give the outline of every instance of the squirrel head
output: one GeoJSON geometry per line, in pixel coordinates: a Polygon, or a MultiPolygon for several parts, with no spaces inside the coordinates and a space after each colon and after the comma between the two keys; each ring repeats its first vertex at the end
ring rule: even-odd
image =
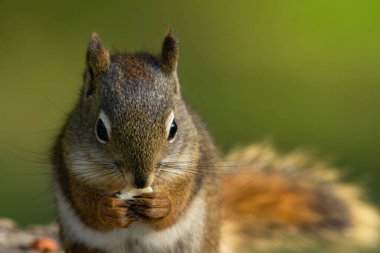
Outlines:
{"type": "Polygon", "coordinates": [[[80,102],[69,121],[64,139],[68,142],[66,152],[74,165],[73,160],[81,161],[85,160],[87,164],[91,164],[91,172],[104,179],[111,174],[116,176],[121,183],[132,187],[143,188],[151,185],[163,165],[163,161],[170,161],[181,153],[186,154],[193,153],[194,145],[197,132],[180,94],[179,82],[177,76],[177,65],[179,53],[178,40],[170,30],[164,40],[161,53],[157,56],[145,52],[129,53],[109,53],[96,33],[92,33],[89,43],[86,62],[87,67],[84,76],[84,87],[82,91],[80,102]],[[77,151],[68,150],[74,147],[77,151]]]}

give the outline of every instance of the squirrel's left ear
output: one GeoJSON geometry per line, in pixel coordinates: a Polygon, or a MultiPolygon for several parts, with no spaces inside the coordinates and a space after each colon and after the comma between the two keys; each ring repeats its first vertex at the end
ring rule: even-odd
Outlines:
{"type": "Polygon", "coordinates": [[[162,63],[161,67],[162,71],[168,74],[170,74],[174,72],[177,68],[178,59],[179,55],[179,43],[172,30],[170,29],[164,40],[162,47],[161,58],[161,63],[162,63]]]}

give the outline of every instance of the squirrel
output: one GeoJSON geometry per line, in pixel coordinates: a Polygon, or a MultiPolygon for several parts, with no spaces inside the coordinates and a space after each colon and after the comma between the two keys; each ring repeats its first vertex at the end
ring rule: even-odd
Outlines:
{"type": "Polygon", "coordinates": [[[284,246],[293,238],[312,239],[352,245],[371,246],[376,245],[380,225],[379,216],[376,209],[362,200],[358,188],[340,183],[337,177],[327,165],[312,161],[305,153],[296,153],[285,156],[278,155],[269,145],[251,146],[235,151],[224,157],[220,154],[201,119],[183,99],[177,73],[179,53],[179,43],[173,32],[169,31],[164,39],[161,53],[157,55],[145,52],[127,53],[110,53],[104,46],[97,33],[91,34],[87,51],[84,83],[76,106],[69,116],[55,143],[52,154],[54,193],[61,239],[65,252],[111,253],[118,252],[156,252],[207,253],[246,252],[276,245],[284,246]]]}

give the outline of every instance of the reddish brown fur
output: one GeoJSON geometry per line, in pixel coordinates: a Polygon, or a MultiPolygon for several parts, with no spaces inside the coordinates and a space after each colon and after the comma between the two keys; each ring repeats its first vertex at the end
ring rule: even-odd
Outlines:
{"type": "MultiPolygon", "coordinates": [[[[157,229],[163,229],[168,227],[174,224],[183,212],[185,210],[186,210],[192,198],[192,190],[194,181],[194,177],[190,176],[187,178],[181,178],[178,180],[170,182],[170,185],[164,182],[160,183],[158,180],[157,184],[158,191],[162,190],[161,194],[155,194],[158,196],[162,195],[161,200],[162,204],[168,206],[169,203],[170,205],[166,211],[167,216],[159,217],[161,219],[145,219],[146,222],[150,223],[157,229]]],[[[152,212],[148,208],[145,212],[146,213],[152,212]]],[[[152,217],[148,215],[149,218],[152,217]]]]}
{"type": "MultiPolygon", "coordinates": [[[[88,226],[102,231],[106,231],[118,227],[126,227],[130,222],[127,218],[127,211],[126,206],[123,200],[117,198],[113,198],[105,194],[103,191],[93,187],[77,179],[77,176],[71,174],[64,164],[62,157],[62,149],[60,141],[55,149],[54,156],[54,162],[56,165],[56,174],[60,185],[67,200],[71,203],[72,207],[84,223],[88,226]]],[[[116,190],[121,188],[115,188],[117,184],[111,186],[116,190]]]]}
{"type": "MultiPolygon", "coordinates": [[[[234,152],[221,167],[217,151],[197,115],[189,109],[180,97],[176,72],[178,56],[178,41],[170,31],[164,40],[161,57],[156,57],[145,53],[109,55],[96,34],[92,35],[88,51],[88,63],[82,99],[71,116],[56,144],[53,157],[56,180],[62,191],[64,196],[84,224],[98,231],[108,231],[115,228],[127,228],[132,222],[143,221],[157,230],[162,230],[176,224],[197,196],[202,196],[206,206],[201,243],[201,252],[220,253],[220,226],[222,221],[233,226],[233,233],[223,235],[227,241],[229,236],[239,236],[249,243],[262,237],[268,237],[290,231],[325,238],[332,233],[340,235],[355,226],[353,210],[335,188],[336,179],[321,174],[329,174],[329,170],[322,169],[303,160],[308,156],[302,155],[300,161],[291,157],[278,157],[265,147],[261,147],[257,150],[248,148],[248,155],[243,151],[234,152]],[[82,178],[73,172],[65,162],[74,147],[76,152],[83,151],[81,159],[95,163],[101,158],[99,162],[117,164],[124,174],[113,177],[108,174],[105,176],[95,169],[104,166],[100,163],[94,166],[92,173],[99,173],[102,180],[95,183],[82,178]],[[148,113],[158,108],[158,113],[169,105],[176,115],[176,119],[183,122],[182,128],[184,139],[175,146],[169,146],[166,137],[163,133],[162,119],[149,121],[158,115],[148,113]],[[156,175],[153,185],[154,192],[145,194],[126,201],[112,196],[128,185],[124,175],[145,177],[156,175]],[[105,145],[98,143],[94,135],[94,125],[97,119],[102,101],[114,121],[112,132],[115,136],[105,145]],[[178,174],[159,174],[156,163],[169,152],[171,147],[175,153],[182,154],[184,150],[190,153],[189,161],[174,161],[179,164],[188,162],[187,167],[181,169],[168,167],[173,171],[180,170],[178,174]],[[220,194],[220,176],[223,166],[228,168],[231,164],[229,160],[236,161],[232,167],[240,167],[239,174],[227,171],[223,183],[223,193],[220,194]],[[146,91],[161,96],[153,102],[145,97],[132,97],[146,91]],[[299,169],[322,172],[308,174],[299,169]],[[146,133],[147,125],[152,123],[153,127],[146,133]],[[126,142],[130,152],[125,151],[126,142]],[[289,173],[288,168],[296,169],[289,173]],[[222,220],[219,216],[222,209],[222,220]],[[158,107],[161,102],[165,106],[158,107]],[[224,202],[220,204],[221,196],[224,202]],[[125,134],[132,133],[132,137],[125,134]]],[[[99,253],[98,249],[92,249],[92,245],[81,245],[70,242],[65,243],[66,252],[76,252],[99,253]]],[[[192,245],[185,244],[187,252],[192,252],[192,245]]],[[[65,239],[65,231],[61,230],[62,238],[65,239]]],[[[175,247],[176,253],[181,251],[175,247]]]]}
{"type": "Polygon", "coordinates": [[[230,246],[237,252],[248,251],[263,247],[269,249],[277,246],[295,249],[323,240],[331,243],[330,246],[339,249],[346,247],[353,249],[357,247],[373,247],[378,237],[379,225],[379,216],[375,209],[361,200],[356,187],[348,186],[339,182],[335,172],[326,164],[316,161],[304,152],[296,152],[283,156],[276,153],[271,147],[264,145],[245,147],[232,153],[226,158],[226,164],[233,168],[239,166],[239,172],[230,170],[223,179],[222,204],[222,216],[224,221],[223,238],[229,240],[230,246]],[[364,215],[369,218],[360,217],[364,215]],[[301,244],[300,240],[306,242],[301,244]]]}
{"type": "MultiPolygon", "coordinates": [[[[176,224],[188,208],[194,198],[200,193],[207,199],[206,216],[202,226],[207,236],[199,243],[204,252],[214,253],[219,252],[219,179],[211,174],[205,174],[201,170],[212,167],[217,157],[217,151],[199,119],[186,105],[180,97],[176,71],[178,55],[178,41],[170,32],[164,40],[161,58],[146,53],[126,54],[114,54],[110,56],[97,35],[92,35],[88,51],[88,66],[85,78],[85,86],[81,101],[71,116],[57,142],[54,152],[54,166],[57,180],[65,198],[71,207],[85,225],[98,231],[108,231],[115,228],[127,228],[132,222],[141,221],[148,224],[156,230],[162,230],[176,224]],[[116,193],[124,189],[127,183],[122,176],[115,177],[107,176],[101,177],[95,182],[83,177],[72,167],[85,161],[92,161],[91,174],[100,173],[105,170],[102,166],[103,161],[97,166],[98,157],[110,152],[112,159],[118,159],[120,169],[127,169],[126,174],[143,176],[156,173],[156,158],[160,159],[172,146],[174,154],[189,153],[190,168],[161,172],[161,176],[156,177],[152,186],[155,192],[143,194],[127,201],[112,197],[116,193]],[[146,124],[153,117],[158,117],[147,110],[164,109],[168,103],[174,111],[181,127],[182,136],[171,146],[167,144],[166,136],[162,136],[162,128],[157,122],[148,134],[143,133],[139,122],[146,124]],[[107,101],[108,114],[114,113],[111,138],[107,145],[99,144],[93,131],[101,102],[107,101]],[[132,98],[144,91],[159,93],[159,100],[132,98]],[[128,122],[115,121],[121,114],[126,112],[126,117],[131,117],[128,122]],[[124,153],[126,138],[134,138],[128,144],[128,149],[134,152],[124,153]],[[123,108],[113,113],[112,103],[123,108]],[[80,152],[80,158],[67,158],[80,152]],[[133,132],[133,137],[124,134],[133,132]],[[105,97],[99,98],[99,93],[105,97]],[[134,134],[135,129],[140,129],[134,134]]],[[[79,249],[87,250],[92,245],[72,245],[70,240],[65,240],[65,230],[61,229],[62,238],[69,253],[79,249]]],[[[164,122],[168,115],[164,113],[159,120],[164,122]]],[[[187,250],[192,252],[191,245],[187,245],[187,250]]],[[[186,246],[186,238],[180,238],[186,246]]],[[[174,160],[180,164],[187,161],[174,160]]]]}
{"type": "Polygon", "coordinates": [[[243,174],[228,177],[224,180],[223,187],[223,201],[224,199],[223,214],[224,218],[241,222],[243,219],[246,230],[255,230],[275,228],[292,229],[304,231],[314,231],[319,228],[324,226],[328,228],[329,224],[335,218],[335,229],[339,230],[344,228],[350,226],[350,221],[349,213],[345,210],[344,206],[337,198],[335,204],[339,212],[339,217],[335,210],[324,210],[327,208],[334,208],[328,206],[328,199],[321,199],[318,187],[307,182],[299,180],[294,180],[288,177],[284,174],[276,173],[252,173],[251,175],[243,174]]]}

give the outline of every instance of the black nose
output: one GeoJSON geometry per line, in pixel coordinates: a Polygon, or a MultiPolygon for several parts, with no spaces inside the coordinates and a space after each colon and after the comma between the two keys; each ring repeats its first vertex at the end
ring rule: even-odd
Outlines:
{"type": "Polygon", "coordinates": [[[145,188],[147,181],[147,179],[143,177],[140,177],[136,176],[135,179],[135,184],[137,188],[145,188]]]}

